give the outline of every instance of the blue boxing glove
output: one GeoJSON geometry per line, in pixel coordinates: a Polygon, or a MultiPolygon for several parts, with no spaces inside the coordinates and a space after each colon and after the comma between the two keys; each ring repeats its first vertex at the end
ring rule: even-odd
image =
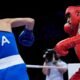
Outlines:
{"type": "Polygon", "coordinates": [[[19,38],[19,42],[21,45],[29,47],[32,46],[33,42],[34,44],[34,38],[33,31],[32,30],[24,29],[19,36],[18,40],[19,38]]]}

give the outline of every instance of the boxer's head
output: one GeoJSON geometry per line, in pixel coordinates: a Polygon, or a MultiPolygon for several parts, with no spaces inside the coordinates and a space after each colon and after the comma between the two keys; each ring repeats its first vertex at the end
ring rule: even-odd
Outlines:
{"type": "Polygon", "coordinates": [[[67,18],[67,24],[68,22],[70,26],[75,29],[76,28],[77,28],[80,21],[80,6],[69,6],[66,10],[65,14],[67,18]]]}

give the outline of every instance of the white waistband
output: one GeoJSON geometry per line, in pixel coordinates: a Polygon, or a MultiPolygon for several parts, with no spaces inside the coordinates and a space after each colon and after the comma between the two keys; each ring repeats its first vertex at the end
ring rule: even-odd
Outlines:
{"type": "Polygon", "coordinates": [[[5,58],[0,59],[0,69],[8,68],[9,67],[20,64],[24,63],[24,62],[21,57],[20,55],[12,55],[14,56],[10,56],[5,58]]]}

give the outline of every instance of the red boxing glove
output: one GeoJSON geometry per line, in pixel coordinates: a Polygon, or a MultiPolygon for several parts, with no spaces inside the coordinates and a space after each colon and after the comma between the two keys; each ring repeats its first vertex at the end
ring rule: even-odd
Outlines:
{"type": "Polygon", "coordinates": [[[80,35],[76,35],[76,36],[69,38],[63,40],[56,44],[55,48],[54,49],[58,55],[59,54],[61,56],[66,56],[68,53],[68,49],[71,48],[75,47],[77,43],[78,45],[80,42],[80,35]]]}
{"type": "Polygon", "coordinates": [[[71,36],[75,36],[77,32],[77,28],[75,29],[73,29],[69,23],[66,23],[64,26],[64,31],[70,35],[71,36]]]}

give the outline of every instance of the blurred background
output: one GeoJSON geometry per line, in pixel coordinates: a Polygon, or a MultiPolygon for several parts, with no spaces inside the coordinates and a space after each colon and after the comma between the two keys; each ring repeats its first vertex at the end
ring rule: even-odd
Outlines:
{"type": "MultiPolygon", "coordinates": [[[[1,18],[14,17],[31,17],[35,19],[35,23],[34,32],[33,30],[35,37],[35,41],[33,45],[31,46],[33,47],[25,47],[19,44],[18,41],[18,37],[20,33],[24,28],[22,27],[13,29],[13,32],[15,36],[17,43],[20,54],[24,60],[26,64],[32,64],[39,65],[43,65],[44,60],[42,56],[43,56],[44,52],[47,48],[53,48],[57,42],[68,37],[69,35],[64,32],[63,27],[66,21],[65,16],[65,11],[68,6],[73,5],[80,5],[80,0],[54,0],[50,2],[46,1],[42,2],[44,1],[29,1],[27,2],[23,1],[16,2],[16,1],[11,2],[11,4],[6,4],[5,6],[1,6],[0,11],[0,18],[3,19],[1,18]],[[21,4],[19,3],[21,2],[21,4]]],[[[29,73],[30,80],[45,80],[45,76],[42,73],[42,69],[32,69],[28,68],[27,71],[28,69],[28,75],[29,73]]],[[[74,51],[74,49],[70,49],[70,54],[69,54],[65,57],[60,58],[65,61],[67,63],[77,63],[79,62],[76,55],[74,51]]],[[[64,80],[68,80],[68,78],[67,71],[64,75],[64,80]]]]}

